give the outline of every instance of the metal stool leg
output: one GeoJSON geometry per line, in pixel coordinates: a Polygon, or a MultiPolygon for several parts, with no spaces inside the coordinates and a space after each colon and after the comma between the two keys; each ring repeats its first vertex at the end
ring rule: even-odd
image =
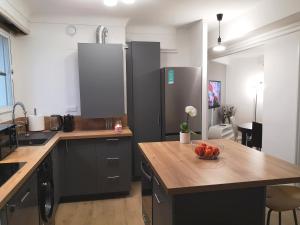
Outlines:
{"type": "Polygon", "coordinates": [[[295,223],[295,225],[298,225],[297,216],[296,209],[294,209],[293,212],[295,223]]]}
{"type": "Polygon", "coordinates": [[[279,217],[279,225],[281,225],[281,212],[278,213],[279,217]]]}
{"type": "Polygon", "coordinates": [[[267,225],[271,224],[270,223],[270,218],[272,210],[270,209],[269,209],[267,217],[267,225]]]}

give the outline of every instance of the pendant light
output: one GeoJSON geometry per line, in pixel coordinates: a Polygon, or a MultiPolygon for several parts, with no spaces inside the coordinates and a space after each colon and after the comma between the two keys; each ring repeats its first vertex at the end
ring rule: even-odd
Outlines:
{"type": "Polygon", "coordinates": [[[219,23],[219,34],[218,41],[218,45],[213,48],[213,51],[220,52],[226,50],[226,48],[223,44],[222,46],[222,43],[221,37],[220,32],[221,34],[220,29],[220,24],[223,18],[223,14],[217,14],[217,19],[219,23]]]}
{"type": "Polygon", "coordinates": [[[119,0],[104,0],[103,2],[105,3],[103,4],[109,7],[113,7],[117,5],[118,1],[119,0]]]}
{"type": "Polygon", "coordinates": [[[123,3],[127,4],[131,4],[135,3],[135,0],[122,0],[123,3]]]}
{"type": "Polygon", "coordinates": [[[135,0],[103,0],[104,5],[108,6],[109,7],[113,7],[117,6],[118,2],[121,1],[125,4],[129,5],[135,3],[135,0]]]}

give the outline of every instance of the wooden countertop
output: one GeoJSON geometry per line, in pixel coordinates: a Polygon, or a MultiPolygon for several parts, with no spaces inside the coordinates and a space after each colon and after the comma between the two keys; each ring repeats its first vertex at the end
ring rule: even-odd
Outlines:
{"type": "Polygon", "coordinates": [[[300,182],[300,168],[287,162],[255,150],[246,147],[230,140],[210,140],[204,142],[217,146],[224,146],[218,160],[208,161],[199,159],[194,152],[194,146],[181,144],[177,142],[140,143],[139,146],[142,153],[149,162],[155,174],[169,194],[182,194],[209,191],[254,187],[279,184],[300,182]]]}
{"type": "Polygon", "coordinates": [[[128,137],[132,136],[132,132],[128,128],[124,128],[121,133],[117,133],[112,130],[105,130],[83,131],[74,131],[69,133],[59,132],[44,145],[40,146],[33,146],[21,147],[17,148],[15,152],[12,153],[0,162],[1,163],[22,162],[26,162],[26,164],[4,184],[0,188],[0,208],[2,208],[7,202],[22,185],[27,179],[35,170],[43,160],[51,151],[54,146],[61,140],[84,139],[116,137],[128,137]]]}

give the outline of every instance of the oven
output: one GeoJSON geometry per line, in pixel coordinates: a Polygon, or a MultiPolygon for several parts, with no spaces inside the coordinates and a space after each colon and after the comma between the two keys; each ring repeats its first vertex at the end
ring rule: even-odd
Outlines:
{"type": "Polygon", "coordinates": [[[141,163],[141,170],[142,174],[141,178],[142,186],[142,208],[143,218],[145,225],[152,225],[152,216],[153,218],[152,209],[152,198],[153,188],[152,184],[153,178],[153,174],[152,170],[150,166],[144,158],[142,158],[141,163]]]}
{"type": "Polygon", "coordinates": [[[1,160],[16,149],[18,144],[17,139],[16,126],[11,124],[0,124],[0,160],[1,160]]]}

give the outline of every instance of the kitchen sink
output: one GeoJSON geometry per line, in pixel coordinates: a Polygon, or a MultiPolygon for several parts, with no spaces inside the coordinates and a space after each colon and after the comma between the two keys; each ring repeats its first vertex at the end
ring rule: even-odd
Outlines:
{"type": "Polygon", "coordinates": [[[29,136],[22,135],[18,136],[18,142],[19,146],[34,146],[45,145],[56,133],[57,132],[52,132],[48,131],[50,132],[29,132],[29,136]]]}

